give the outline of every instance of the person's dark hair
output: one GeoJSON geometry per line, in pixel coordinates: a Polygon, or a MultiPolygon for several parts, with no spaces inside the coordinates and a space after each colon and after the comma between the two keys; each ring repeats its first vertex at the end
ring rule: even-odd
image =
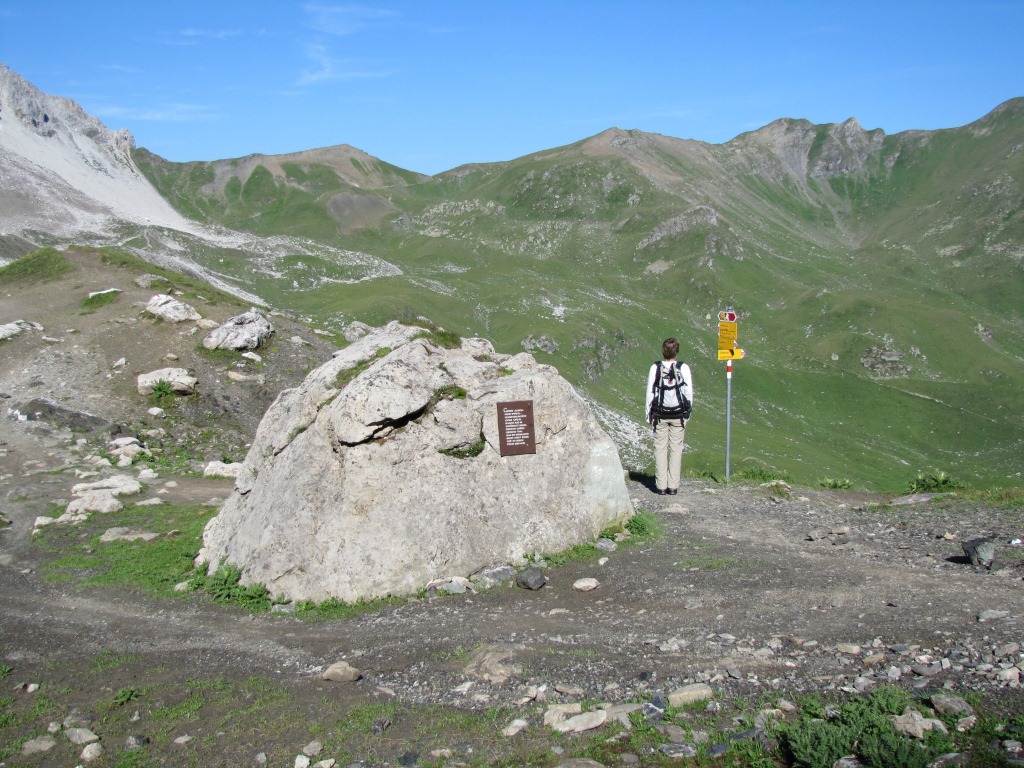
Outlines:
{"type": "Polygon", "coordinates": [[[667,360],[677,357],[679,351],[680,345],[677,339],[673,338],[667,338],[662,345],[663,358],[667,360]]]}

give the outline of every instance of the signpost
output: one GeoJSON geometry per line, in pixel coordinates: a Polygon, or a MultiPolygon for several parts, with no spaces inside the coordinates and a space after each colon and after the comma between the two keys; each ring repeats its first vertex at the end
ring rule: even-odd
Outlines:
{"type": "Polygon", "coordinates": [[[738,332],[737,314],[731,307],[719,312],[718,360],[727,362],[727,391],[725,476],[728,480],[730,476],[731,420],[731,397],[732,361],[742,359],[745,354],[743,349],[737,348],[738,332]]]}

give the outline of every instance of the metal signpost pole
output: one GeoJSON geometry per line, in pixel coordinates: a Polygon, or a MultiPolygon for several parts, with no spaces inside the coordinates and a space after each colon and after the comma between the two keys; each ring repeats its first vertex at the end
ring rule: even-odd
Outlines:
{"type": "Polygon", "coordinates": [[[730,452],[731,430],[731,392],[732,370],[732,364],[731,360],[727,362],[727,399],[726,422],[726,442],[725,465],[725,477],[727,481],[730,476],[730,452]]]}

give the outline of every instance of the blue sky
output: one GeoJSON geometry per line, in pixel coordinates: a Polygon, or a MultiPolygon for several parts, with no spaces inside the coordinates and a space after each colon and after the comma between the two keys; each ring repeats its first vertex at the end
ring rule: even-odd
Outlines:
{"type": "Polygon", "coordinates": [[[275,154],[346,143],[409,170],[433,174],[465,163],[506,160],[580,140],[613,126],[719,143],[782,117],[805,118],[820,124],[856,117],[864,127],[895,131],[955,127],[978,119],[1005,100],[1024,95],[1024,0],[900,2],[792,2],[516,1],[353,3],[225,0],[142,2],[0,0],[0,60],[45,92],[72,98],[110,127],[131,129],[139,145],[173,161],[226,159],[256,152],[275,154]]]}

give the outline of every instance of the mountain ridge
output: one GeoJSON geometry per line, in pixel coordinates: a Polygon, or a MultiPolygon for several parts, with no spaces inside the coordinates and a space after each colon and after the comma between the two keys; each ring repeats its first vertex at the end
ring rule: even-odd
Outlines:
{"type": "MultiPolygon", "coordinates": [[[[740,312],[749,401],[734,410],[745,445],[732,455],[802,476],[848,473],[890,483],[900,467],[962,466],[968,476],[1012,478],[1014,447],[1024,446],[1024,323],[1020,299],[1024,292],[1024,152],[1023,99],[1014,99],[963,128],[895,133],[865,129],[854,119],[823,125],[787,117],[718,145],[613,127],[571,144],[496,163],[469,164],[426,178],[343,145],[284,155],[179,164],[136,148],[131,157],[161,196],[187,218],[193,233],[122,222],[113,243],[149,260],[173,254],[206,274],[338,330],[355,319],[373,324],[424,314],[462,334],[488,336],[500,350],[530,348],[543,338],[543,352],[603,413],[628,464],[642,463],[646,437],[637,419],[635,370],[646,370],[652,340],[679,335],[699,380],[716,392],[693,423],[690,462],[695,470],[720,471],[723,372],[715,357],[715,316],[726,305],[740,312]],[[855,402],[858,426],[845,436],[849,406],[855,402]]],[[[0,237],[11,251],[34,244],[60,244],[60,236],[7,227],[0,237]]]]}

